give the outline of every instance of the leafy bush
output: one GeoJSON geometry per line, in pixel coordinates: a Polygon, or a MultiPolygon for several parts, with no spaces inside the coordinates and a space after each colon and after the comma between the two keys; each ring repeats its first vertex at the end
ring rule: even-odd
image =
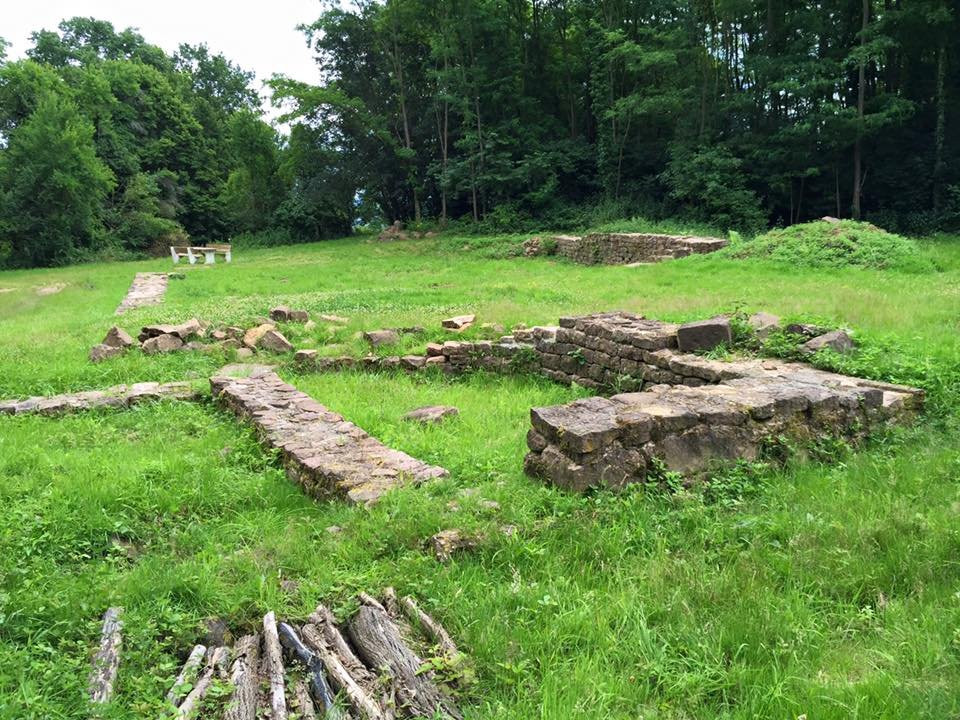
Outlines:
{"type": "Polygon", "coordinates": [[[773,230],[750,240],[743,241],[735,239],[722,253],[735,258],[767,258],[799,266],[826,268],[857,267],[920,273],[934,271],[935,265],[914,241],[885,231],[871,224],[846,220],[837,222],[822,220],[773,230]]]}

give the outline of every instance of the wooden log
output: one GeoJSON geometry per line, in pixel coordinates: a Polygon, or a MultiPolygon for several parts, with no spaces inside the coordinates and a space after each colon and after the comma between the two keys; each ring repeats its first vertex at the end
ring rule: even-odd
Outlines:
{"type": "Polygon", "coordinates": [[[308,618],[309,623],[315,625],[320,631],[327,644],[338,657],[340,661],[358,683],[367,688],[371,687],[375,679],[364,664],[356,655],[336,625],[336,621],[331,611],[321,603],[308,618]]]}
{"type": "Polygon", "coordinates": [[[316,720],[317,715],[315,709],[314,702],[311,697],[310,691],[307,680],[301,677],[296,679],[293,692],[293,698],[298,720],[316,720]]]}
{"type": "Polygon", "coordinates": [[[401,608],[412,623],[419,625],[430,639],[450,658],[455,658],[460,654],[456,645],[443,626],[420,608],[411,596],[405,596],[401,601],[401,608]]]}
{"type": "Polygon", "coordinates": [[[373,607],[386,612],[386,608],[374,597],[364,592],[358,593],[358,597],[362,605],[373,607]]]}
{"type": "Polygon", "coordinates": [[[263,618],[265,669],[267,673],[270,689],[271,720],[286,720],[287,715],[284,686],[284,673],[281,650],[274,611],[270,611],[263,618]]]}
{"type": "Polygon", "coordinates": [[[433,682],[432,673],[422,671],[423,661],[407,647],[397,627],[384,609],[364,604],[347,625],[347,634],[362,660],[371,668],[386,669],[394,680],[398,700],[407,713],[414,716],[462,718],[462,714],[449,697],[433,682]]]}
{"type": "Polygon", "coordinates": [[[386,720],[387,716],[378,703],[373,700],[366,690],[357,682],[325,640],[320,629],[316,625],[308,624],[302,627],[301,631],[304,641],[319,657],[332,683],[338,690],[342,691],[351,705],[361,716],[370,720],[386,720]]]}
{"type": "Polygon", "coordinates": [[[232,668],[230,678],[233,688],[231,696],[224,713],[223,720],[255,720],[257,711],[258,691],[258,676],[260,635],[255,634],[242,636],[237,642],[234,648],[235,657],[232,668]]]}
{"type": "Polygon", "coordinates": [[[331,720],[335,720],[343,715],[336,706],[334,695],[327,681],[323,665],[319,658],[308,648],[304,645],[295,629],[287,623],[279,623],[278,628],[279,638],[282,646],[308,670],[310,694],[317,705],[327,716],[331,720]]]}
{"type": "Polygon", "coordinates": [[[229,659],[229,648],[219,646],[211,649],[208,653],[207,663],[193,688],[182,701],[177,710],[176,718],[188,718],[198,709],[201,702],[216,676],[223,674],[229,659]]]}
{"type": "Polygon", "coordinates": [[[203,660],[207,650],[206,646],[197,644],[191,651],[181,670],[177,676],[173,685],[167,694],[166,699],[175,706],[179,706],[183,698],[189,691],[183,692],[180,690],[187,682],[193,685],[200,671],[203,660]]]}
{"type": "Polygon", "coordinates": [[[109,702],[112,697],[120,659],[120,652],[122,644],[122,631],[123,623],[120,617],[123,611],[120,607],[111,607],[105,613],[103,617],[100,647],[92,662],[92,667],[89,683],[89,696],[92,703],[101,704],[109,702]]]}

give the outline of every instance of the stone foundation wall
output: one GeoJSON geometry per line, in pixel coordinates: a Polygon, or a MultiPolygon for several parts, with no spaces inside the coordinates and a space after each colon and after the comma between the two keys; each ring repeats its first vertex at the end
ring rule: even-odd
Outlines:
{"type": "Polygon", "coordinates": [[[712,252],[725,247],[728,243],[726,239],[635,233],[593,233],[582,237],[562,235],[549,238],[556,246],[556,254],[583,264],[610,264],[653,263],[665,260],[712,252]]]}

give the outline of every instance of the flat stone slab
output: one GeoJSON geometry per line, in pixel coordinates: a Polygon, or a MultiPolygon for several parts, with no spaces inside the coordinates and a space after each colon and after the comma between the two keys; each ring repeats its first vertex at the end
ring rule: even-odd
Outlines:
{"type": "Polygon", "coordinates": [[[95,390],[49,396],[36,396],[21,400],[12,400],[0,402],[0,414],[28,414],[59,415],[70,412],[100,408],[125,408],[146,400],[174,399],[191,400],[198,398],[200,394],[197,388],[189,382],[171,382],[165,383],[144,382],[128,385],[120,385],[102,390],[95,390]]]}
{"type": "Polygon", "coordinates": [[[210,379],[213,397],[241,417],[251,420],[266,443],[281,450],[284,465],[289,476],[304,487],[309,494],[320,497],[335,495],[344,497],[351,502],[374,502],[391,489],[410,483],[417,484],[448,475],[444,468],[433,466],[383,444],[358,427],[285,382],[273,372],[260,372],[254,376],[242,378],[219,375],[210,379]]]}
{"type": "Polygon", "coordinates": [[[121,315],[133,308],[160,304],[167,289],[168,277],[166,273],[137,273],[125,297],[116,310],[115,315],[121,315]]]}
{"type": "Polygon", "coordinates": [[[403,420],[418,422],[425,424],[438,423],[449,417],[454,417],[459,415],[459,409],[453,406],[437,405],[432,406],[426,406],[410,411],[403,416],[403,420]]]}

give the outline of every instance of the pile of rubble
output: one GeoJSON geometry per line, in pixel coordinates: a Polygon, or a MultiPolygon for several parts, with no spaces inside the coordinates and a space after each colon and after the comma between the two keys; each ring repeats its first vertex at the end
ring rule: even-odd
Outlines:
{"type": "Polygon", "coordinates": [[[524,243],[525,256],[548,255],[558,255],[582,264],[615,264],[654,263],[696,254],[704,254],[714,252],[726,246],[729,241],[719,238],[713,238],[641,233],[593,233],[583,236],[560,235],[542,238],[534,237],[524,243]]]}
{"type": "MultiPolygon", "coordinates": [[[[274,611],[265,614],[260,631],[242,635],[233,645],[193,646],[164,700],[175,717],[216,716],[228,720],[338,718],[363,718],[370,720],[425,717],[458,720],[463,717],[455,699],[457,681],[439,675],[431,669],[438,662],[451,669],[462,665],[465,659],[445,629],[409,596],[400,599],[391,588],[385,589],[382,601],[361,592],[359,609],[347,622],[338,623],[330,610],[322,604],[303,622],[278,622],[274,611]],[[226,691],[210,692],[218,683],[227,685],[226,691]]],[[[122,640],[122,610],[113,607],[105,614],[100,648],[94,660],[89,693],[92,704],[110,703],[119,669],[122,640]]]]}

